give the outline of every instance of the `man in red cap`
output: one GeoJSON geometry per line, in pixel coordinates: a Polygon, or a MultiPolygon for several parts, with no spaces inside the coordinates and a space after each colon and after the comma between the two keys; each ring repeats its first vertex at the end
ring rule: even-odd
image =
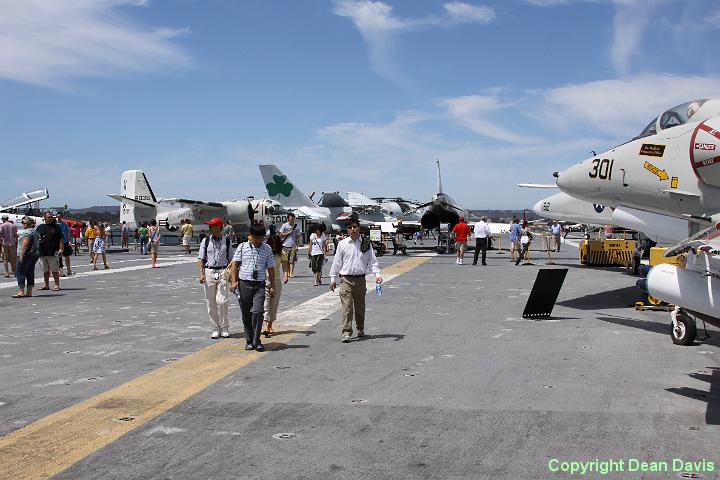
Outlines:
{"type": "Polygon", "coordinates": [[[463,263],[465,249],[467,248],[467,241],[470,234],[470,229],[463,216],[459,216],[459,222],[453,227],[452,232],[455,242],[455,246],[457,254],[456,264],[462,265],[463,263]]]}
{"type": "Polygon", "coordinates": [[[233,253],[229,237],[222,235],[223,220],[217,218],[213,218],[205,223],[210,226],[210,234],[200,244],[197,261],[200,282],[204,287],[205,296],[209,317],[214,327],[210,338],[216,339],[221,336],[225,338],[229,337],[229,318],[228,314],[229,286],[223,275],[225,270],[232,260],[233,253]]]}

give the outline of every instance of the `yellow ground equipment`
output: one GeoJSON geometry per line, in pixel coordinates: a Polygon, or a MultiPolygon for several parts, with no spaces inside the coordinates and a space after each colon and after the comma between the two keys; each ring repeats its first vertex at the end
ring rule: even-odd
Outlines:
{"type": "Polygon", "coordinates": [[[605,240],[584,240],[580,246],[580,259],[581,263],[591,266],[606,266],[619,265],[629,267],[633,265],[633,254],[635,247],[635,240],[613,239],[605,240]]]}
{"type": "Polygon", "coordinates": [[[670,263],[668,264],[678,265],[678,256],[668,257],[664,257],[664,254],[667,249],[666,247],[652,247],[650,250],[649,265],[652,266],[663,263],[670,263]]]}

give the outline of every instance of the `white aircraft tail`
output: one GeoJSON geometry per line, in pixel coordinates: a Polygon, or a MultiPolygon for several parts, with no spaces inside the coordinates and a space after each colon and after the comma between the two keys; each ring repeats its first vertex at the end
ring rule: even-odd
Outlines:
{"type": "Polygon", "coordinates": [[[317,204],[313,200],[298,189],[294,184],[290,182],[287,176],[283,174],[276,165],[266,164],[261,164],[259,167],[266,189],[268,197],[277,201],[286,208],[295,209],[306,207],[316,208],[317,204]]]}
{"type": "Polygon", "coordinates": [[[138,224],[151,218],[155,218],[158,204],[157,200],[143,171],[139,170],[129,170],[122,173],[120,185],[120,195],[110,195],[121,203],[120,222],[126,221],[130,228],[138,228],[138,224]]]}
{"type": "Polygon", "coordinates": [[[436,159],[437,168],[438,182],[438,188],[437,192],[438,194],[443,193],[442,183],[441,176],[440,163],[439,159],[436,159]]]}

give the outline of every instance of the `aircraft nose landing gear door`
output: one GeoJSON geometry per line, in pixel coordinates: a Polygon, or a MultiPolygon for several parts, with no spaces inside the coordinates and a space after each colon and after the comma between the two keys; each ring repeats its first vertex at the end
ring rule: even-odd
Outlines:
{"type": "Polygon", "coordinates": [[[720,187],[720,119],[716,118],[703,122],[698,125],[693,133],[690,144],[690,158],[691,164],[698,178],[706,184],[711,186],[720,187]]]}

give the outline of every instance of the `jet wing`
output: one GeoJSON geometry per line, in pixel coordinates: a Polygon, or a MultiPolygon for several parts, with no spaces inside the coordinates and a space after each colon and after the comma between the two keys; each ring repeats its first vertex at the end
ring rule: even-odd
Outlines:
{"type": "Polygon", "coordinates": [[[712,225],[667,250],[664,255],[666,257],[671,257],[692,249],[697,250],[702,250],[717,255],[720,251],[720,230],[717,225],[712,225]]]}
{"type": "Polygon", "coordinates": [[[556,184],[543,184],[525,183],[521,183],[516,186],[523,188],[527,188],[546,189],[553,189],[558,188],[556,184]]]}
{"type": "Polygon", "coordinates": [[[175,198],[169,198],[165,199],[160,199],[159,201],[173,204],[177,204],[181,206],[190,208],[197,207],[201,207],[212,210],[215,209],[225,209],[225,205],[221,203],[217,202],[207,202],[189,199],[175,198]]]}
{"type": "Polygon", "coordinates": [[[133,199],[125,196],[113,194],[108,194],[109,197],[114,199],[122,203],[129,203],[140,206],[145,207],[155,207],[155,205],[146,202],[133,199]]]}

